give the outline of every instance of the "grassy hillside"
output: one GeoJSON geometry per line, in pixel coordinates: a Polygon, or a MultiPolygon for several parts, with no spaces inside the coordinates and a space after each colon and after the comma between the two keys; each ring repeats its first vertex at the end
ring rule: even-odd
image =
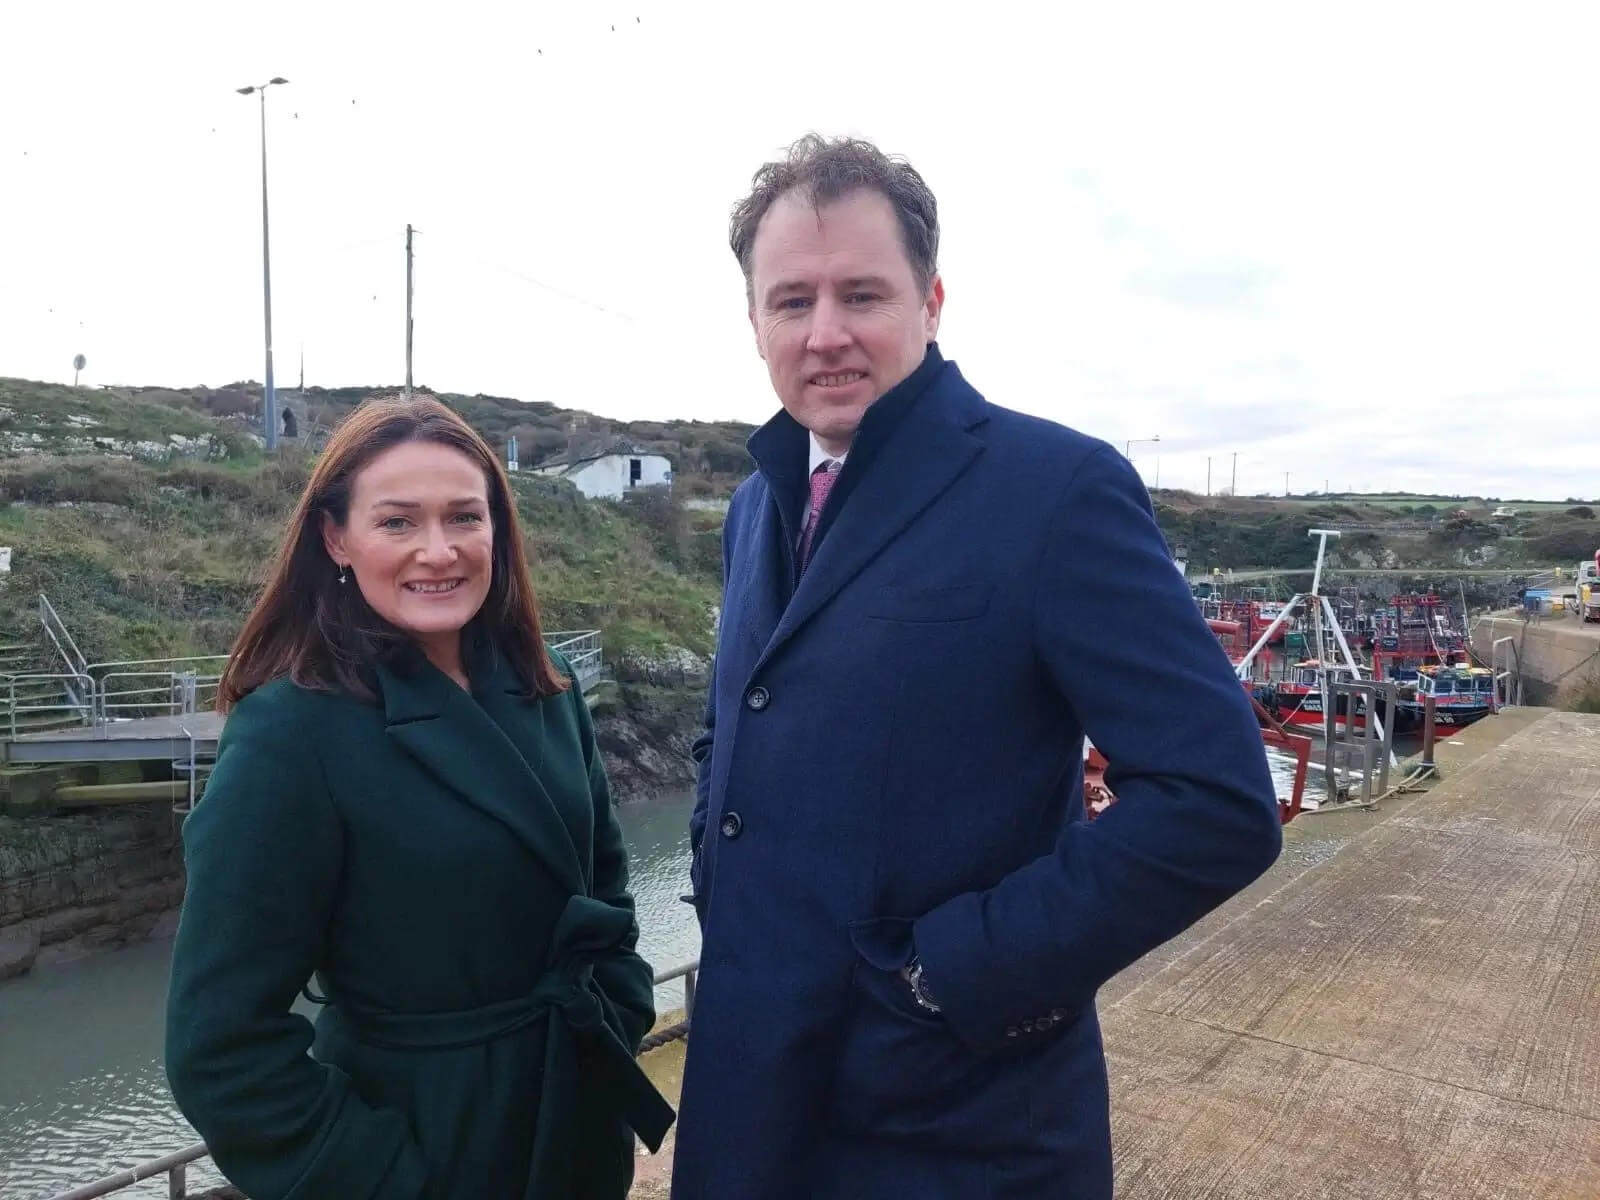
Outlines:
{"type": "MultiPolygon", "coordinates": [[[[14,547],[13,570],[0,601],[13,625],[38,591],[48,593],[93,659],[138,658],[220,651],[230,644],[255,594],[289,508],[308,474],[312,451],[353,406],[384,389],[315,389],[281,394],[303,434],[270,461],[259,448],[259,386],[86,389],[0,378],[0,543],[14,547]]],[[[674,494],[642,493],[625,502],[589,502],[565,483],[521,474],[515,485],[549,627],[603,627],[612,652],[680,645],[702,654],[709,652],[709,612],[719,599],[718,514],[684,510],[687,497],[727,495],[752,466],[743,446],[750,428],[736,423],[613,422],[539,401],[443,394],[496,448],[514,434],[525,466],[568,448],[582,452],[620,439],[667,453],[676,466],[674,494]]],[[[1446,571],[1453,567],[1570,567],[1600,546],[1600,524],[1591,505],[1510,503],[1516,515],[1496,517],[1494,501],[1395,494],[1368,497],[1210,498],[1164,490],[1154,496],[1158,519],[1171,545],[1185,547],[1195,568],[1304,568],[1311,560],[1307,527],[1330,526],[1346,532],[1333,549],[1335,566],[1446,571]]]]}
{"type": "Polygon", "coordinates": [[[1600,547],[1600,526],[1593,507],[1577,503],[1516,505],[1516,516],[1495,518],[1496,505],[1479,499],[1367,498],[1206,498],[1183,492],[1163,491],[1153,496],[1158,520],[1171,545],[1187,547],[1191,564],[1200,568],[1300,568],[1309,566],[1315,550],[1305,533],[1312,527],[1340,529],[1344,536],[1330,547],[1331,563],[1337,567],[1440,570],[1486,567],[1537,569],[1557,565],[1568,568],[1600,547]]]}
{"type": "MultiPolygon", "coordinates": [[[[91,660],[146,658],[217,652],[228,648],[257,592],[290,510],[310,471],[311,455],[302,447],[288,447],[274,460],[265,459],[243,421],[203,410],[222,406],[219,392],[124,394],[0,380],[0,439],[30,434],[23,443],[0,441],[11,457],[0,458],[0,543],[14,548],[12,571],[0,599],[6,625],[31,628],[26,610],[38,592],[47,593],[91,660]]],[[[610,654],[679,645],[706,655],[720,572],[717,514],[685,512],[680,498],[648,493],[624,502],[587,501],[566,482],[521,474],[514,484],[548,628],[603,627],[610,654]]],[[[718,440],[702,431],[679,442],[704,449],[718,440]]]]}
{"type": "MultiPolygon", "coordinates": [[[[253,383],[182,389],[134,387],[77,388],[0,377],[0,453],[39,451],[50,453],[110,452],[157,460],[174,448],[214,459],[247,460],[259,454],[261,388],[253,383]]],[[[624,440],[671,456],[683,489],[691,496],[727,490],[754,467],[743,447],[752,427],[735,422],[661,421],[619,422],[545,402],[480,395],[434,393],[461,414],[500,452],[511,435],[518,438],[520,460],[525,468],[571,448],[581,452],[624,440]]],[[[279,390],[280,406],[294,411],[302,442],[316,448],[342,417],[367,398],[397,392],[398,388],[360,388],[279,390]]]]}

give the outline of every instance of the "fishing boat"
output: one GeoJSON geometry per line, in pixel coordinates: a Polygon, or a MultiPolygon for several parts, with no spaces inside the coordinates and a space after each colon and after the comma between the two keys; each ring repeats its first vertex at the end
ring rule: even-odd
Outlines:
{"type": "MultiPolygon", "coordinates": [[[[1465,637],[1458,626],[1448,602],[1434,593],[1398,594],[1375,617],[1372,653],[1372,678],[1396,685],[1396,727],[1410,727],[1421,723],[1424,695],[1435,694],[1436,704],[1446,693],[1452,697],[1451,707],[1463,715],[1475,709],[1476,701],[1465,703],[1456,688],[1461,672],[1472,670],[1465,637]],[[1449,693],[1436,692],[1438,671],[1445,670],[1444,685],[1449,693]]],[[[1465,694],[1477,697],[1477,676],[1467,676],[1471,686],[1465,694]]],[[[1492,703],[1492,679],[1485,691],[1485,698],[1492,703]]],[[[1466,720],[1483,715],[1487,706],[1466,720]]]]}
{"type": "MultiPolygon", "coordinates": [[[[1343,663],[1324,664],[1323,660],[1312,658],[1287,664],[1283,678],[1255,682],[1252,695],[1283,725],[1325,731],[1324,680],[1329,675],[1346,679],[1360,679],[1359,675],[1343,663]]],[[[1336,726],[1345,727],[1349,723],[1348,698],[1341,695],[1336,702],[1336,726]]],[[[1365,728],[1365,711],[1359,704],[1354,719],[1354,729],[1365,728]]]]}
{"type": "Polygon", "coordinates": [[[1426,699],[1432,697],[1435,707],[1435,724],[1439,727],[1460,728],[1493,712],[1495,703],[1493,673],[1482,667],[1430,665],[1420,668],[1411,694],[1402,696],[1396,700],[1396,727],[1416,726],[1423,723],[1426,699]]]}

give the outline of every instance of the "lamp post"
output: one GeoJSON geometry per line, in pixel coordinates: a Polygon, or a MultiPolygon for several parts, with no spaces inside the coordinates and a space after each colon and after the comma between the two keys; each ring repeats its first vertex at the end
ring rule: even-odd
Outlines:
{"type": "MultiPolygon", "coordinates": [[[[1131,446],[1137,444],[1160,444],[1160,434],[1144,439],[1128,439],[1125,443],[1125,457],[1131,461],[1131,446]]],[[[1157,463],[1157,474],[1155,487],[1159,488],[1159,457],[1157,463]]]]}
{"type": "Polygon", "coordinates": [[[258,94],[260,99],[262,186],[263,282],[265,342],[265,370],[263,416],[266,448],[269,452],[277,451],[279,438],[277,400],[274,383],[272,348],[272,318],[270,292],[270,251],[268,217],[267,168],[265,109],[265,94],[270,86],[287,84],[287,80],[281,77],[274,77],[265,83],[236,89],[242,95],[258,94]]]}

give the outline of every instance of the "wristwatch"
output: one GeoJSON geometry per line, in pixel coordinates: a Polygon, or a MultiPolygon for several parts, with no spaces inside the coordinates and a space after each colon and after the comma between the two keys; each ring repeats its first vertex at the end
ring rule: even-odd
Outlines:
{"type": "Polygon", "coordinates": [[[926,984],[923,966],[919,957],[913,955],[912,959],[901,969],[900,973],[910,987],[914,999],[918,1006],[929,1013],[938,1014],[942,1012],[942,1008],[934,999],[926,984]]]}

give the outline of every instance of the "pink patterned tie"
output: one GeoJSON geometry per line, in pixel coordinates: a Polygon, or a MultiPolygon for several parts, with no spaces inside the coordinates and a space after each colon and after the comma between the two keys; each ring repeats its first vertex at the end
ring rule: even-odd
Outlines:
{"type": "Polygon", "coordinates": [[[800,572],[804,572],[810,560],[813,536],[823,510],[841,469],[841,463],[836,460],[829,460],[817,467],[810,477],[810,504],[802,534],[800,552],[800,572]]]}

